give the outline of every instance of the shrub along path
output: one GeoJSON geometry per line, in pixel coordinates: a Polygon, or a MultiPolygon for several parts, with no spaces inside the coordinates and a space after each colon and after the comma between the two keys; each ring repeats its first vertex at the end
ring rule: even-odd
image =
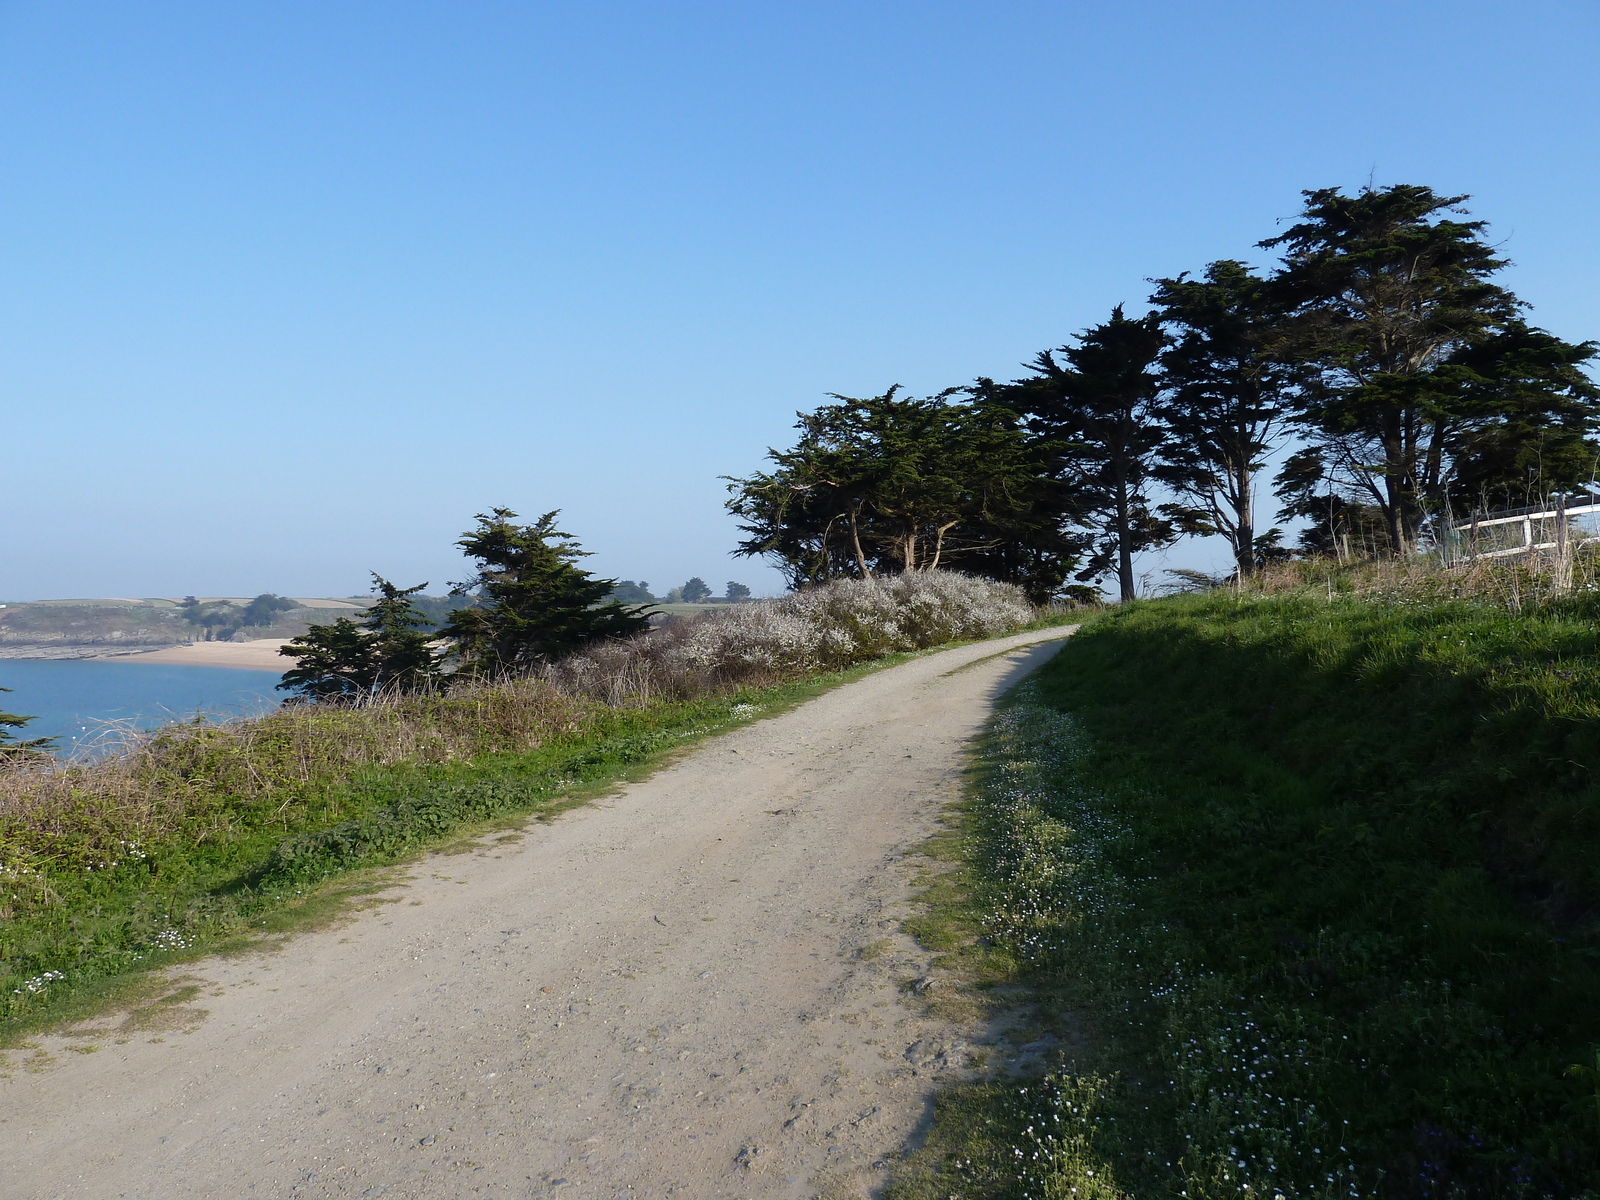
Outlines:
{"type": "Polygon", "coordinates": [[[934,831],[941,808],[958,795],[964,748],[1007,686],[1050,654],[1067,628],[966,645],[868,676],[790,711],[711,740],[672,767],[586,810],[477,842],[470,854],[431,856],[350,923],[297,937],[282,951],[191,963],[134,1010],[11,1053],[11,1076],[0,1080],[0,1193],[8,1197],[399,1196],[681,1195],[687,1197],[861,1195],[927,1114],[935,1085],[969,1061],[960,1043],[982,1033],[938,1015],[902,985],[926,972],[927,955],[898,930],[922,868],[907,855],[934,831]]]}

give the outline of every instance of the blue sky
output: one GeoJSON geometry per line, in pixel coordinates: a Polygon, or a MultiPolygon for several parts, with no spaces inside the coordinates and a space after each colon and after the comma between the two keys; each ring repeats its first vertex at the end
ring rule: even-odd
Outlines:
{"type": "MultiPolygon", "coordinates": [[[[1024,359],[1149,293],[1144,280],[1243,255],[1295,213],[1301,188],[1413,182],[1468,194],[1516,264],[1505,276],[1547,328],[1572,339],[1600,336],[1600,7],[1593,3],[533,3],[85,3],[0,3],[0,597],[361,592],[372,569],[404,585],[461,578],[454,538],[491,504],[533,515],[557,507],[600,571],[665,587],[694,574],[777,590],[776,573],[728,555],[736,538],[718,475],[747,473],[827,391],[866,395],[898,382],[920,394],[981,376],[1015,377],[1024,359]]],[[[1203,545],[1171,555],[1186,566],[1208,560],[1203,545]]]]}

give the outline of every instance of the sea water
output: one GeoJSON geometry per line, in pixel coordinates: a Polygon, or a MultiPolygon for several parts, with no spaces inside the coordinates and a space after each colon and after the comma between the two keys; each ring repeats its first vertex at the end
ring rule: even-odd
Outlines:
{"type": "Polygon", "coordinates": [[[23,739],[48,736],[60,738],[55,750],[62,755],[113,734],[116,727],[150,728],[168,721],[191,719],[198,715],[212,721],[257,715],[275,708],[285,693],[274,691],[281,675],[272,670],[146,663],[125,659],[103,660],[0,660],[0,686],[12,689],[10,693],[0,692],[0,710],[36,718],[13,735],[23,739]]]}

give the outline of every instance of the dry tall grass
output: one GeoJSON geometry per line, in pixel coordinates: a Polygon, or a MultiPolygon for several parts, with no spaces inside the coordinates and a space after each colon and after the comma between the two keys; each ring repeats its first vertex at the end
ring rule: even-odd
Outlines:
{"type": "Polygon", "coordinates": [[[263,716],[216,724],[199,721],[169,724],[151,733],[127,735],[110,754],[0,774],[0,860],[104,869],[133,847],[149,847],[175,835],[194,842],[219,837],[238,824],[258,824],[284,818],[287,810],[311,791],[350,777],[362,767],[465,759],[484,752],[529,750],[565,733],[581,731],[596,706],[563,694],[538,679],[491,684],[464,685],[442,695],[383,696],[359,705],[292,705],[263,716]]]}
{"type": "Polygon", "coordinates": [[[177,722],[147,734],[131,734],[109,754],[0,773],[0,865],[100,868],[165,840],[221,838],[233,827],[282,821],[297,802],[370,766],[457,761],[488,753],[526,751],[593,726],[609,707],[639,707],[659,700],[684,700],[782,682],[904,651],[1005,632],[1031,621],[1035,612],[1016,588],[944,573],[927,573],[878,581],[842,581],[787,597],[739,605],[661,627],[550,666],[537,676],[491,682],[460,682],[434,695],[382,696],[357,704],[290,705],[264,716],[223,723],[177,722]]]}
{"type": "Polygon", "coordinates": [[[1436,556],[1421,554],[1400,558],[1342,559],[1333,557],[1302,559],[1265,566],[1247,581],[1224,584],[1245,594],[1275,594],[1290,591],[1324,591],[1328,596],[1345,595],[1400,604],[1429,604],[1456,601],[1486,603],[1512,612],[1570,595],[1600,592],[1600,545],[1582,545],[1571,551],[1565,564],[1553,550],[1495,558],[1481,558],[1447,567],[1436,556]]]}

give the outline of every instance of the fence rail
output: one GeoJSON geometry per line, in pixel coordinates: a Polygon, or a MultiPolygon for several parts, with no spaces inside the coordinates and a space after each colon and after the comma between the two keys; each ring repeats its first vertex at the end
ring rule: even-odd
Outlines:
{"type": "Polygon", "coordinates": [[[1474,518],[1470,521],[1445,526],[1439,551],[1447,565],[1479,559],[1504,557],[1541,551],[1554,551],[1561,555],[1578,546],[1600,541],[1600,501],[1568,506],[1558,501],[1555,505],[1474,518]]]}

